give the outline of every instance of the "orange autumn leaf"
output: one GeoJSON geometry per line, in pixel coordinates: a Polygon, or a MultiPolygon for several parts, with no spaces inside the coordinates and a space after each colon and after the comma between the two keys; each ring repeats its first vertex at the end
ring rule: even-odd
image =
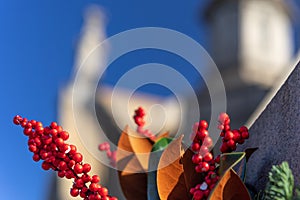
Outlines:
{"type": "Polygon", "coordinates": [[[152,147],[152,142],[148,139],[142,137],[135,132],[131,130],[127,125],[122,133],[118,143],[117,158],[117,164],[119,179],[121,187],[126,199],[130,199],[147,200],[147,176],[146,172],[148,168],[149,157],[152,147]]]}
{"type": "Polygon", "coordinates": [[[183,135],[178,138],[168,145],[168,146],[162,154],[158,165],[157,176],[157,186],[159,195],[161,200],[176,200],[174,199],[189,200],[190,198],[186,187],[185,180],[183,170],[183,166],[181,162],[181,158],[183,154],[183,149],[182,151],[181,144],[183,135]]]}
{"type": "Polygon", "coordinates": [[[246,187],[242,181],[232,168],[231,169],[226,171],[212,192],[209,198],[209,199],[214,200],[251,200],[250,196],[246,187]]]}

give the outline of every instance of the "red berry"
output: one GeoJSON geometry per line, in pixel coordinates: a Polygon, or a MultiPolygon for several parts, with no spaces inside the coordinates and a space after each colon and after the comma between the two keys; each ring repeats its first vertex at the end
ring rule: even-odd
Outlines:
{"type": "Polygon", "coordinates": [[[220,146],[220,150],[222,153],[226,153],[228,151],[228,147],[226,143],[222,143],[221,148],[220,146]]]}
{"type": "Polygon", "coordinates": [[[204,138],[203,145],[209,148],[210,147],[213,145],[213,141],[212,141],[211,137],[208,136],[204,138]]]}
{"type": "Polygon", "coordinates": [[[200,144],[195,142],[193,143],[192,144],[191,149],[194,151],[199,151],[200,149],[200,144]]]}
{"type": "Polygon", "coordinates": [[[90,164],[87,164],[87,163],[83,165],[83,173],[86,173],[90,172],[91,168],[90,164]]]}
{"type": "Polygon", "coordinates": [[[241,126],[239,130],[241,131],[239,132],[248,132],[248,128],[245,126],[241,126]]]}
{"type": "Polygon", "coordinates": [[[233,139],[234,135],[233,132],[229,131],[226,131],[224,137],[224,139],[229,140],[233,139]]]}
{"type": "Polygon", "coordinates": [[[82,162],[83,158],[81,154],[79,153],[77,153],[73,155],[73,160],[77,163],[78,163],[82,162]]]}
{"type": "Polygon", "coordinates": [[[44,161],[42,164],[42,168],[45,170],[49,170],[50,168],[50,164],[44,161]]]}
{"type": "Polygon", "coordinates": [[[74,167],[74,172],[77,174],[81,174],[83,171],[83,166],[81,164],[77,163],[74,167]]]}
{"type": "Polygon", "coordinates": [[[229,148],[233,148],[236,147],[236,142],[232,139],[231,139],[226,142],[226,143],[229,148]]]}
{"type": "Polygon", "coordinates": [[[91,182],[94,183],[98,183],[100,181],[100,177],[97,175],[93,175],[92,178],[91,182]]]}
{"type": "Polygon", "coordinates": [[[201,130],[197,132],[197,136],[202,140],[209,135],[208,131],[204,129],[201,129],[201,130]]]}
{"type": "Polygon", "coordinates": [[[63,140],[67,140],[69,137],[69,133],[65,131],[63,131],[59,134],[60,136],[63,140]]]}
{"type": "Polygon", "coordinates": [[[247,131],[243,131],[241,135],[243,139],[248,139],[249,137],[249,132],[247,131]]]}
{"type": "Polygon", "coordinates": [[[233,134],[234,135],[233,140],[236,142],[241,139],[241,136],[239,131],[237,130],[232,130],[233,134]]]}
{"type": "Polygon", "coordinates": [[[103,187],[98,190],[100,195],[103,196],[107,196],[108,194],[108,189],[105,187],[103,187]]]}
{"type": "Polygon", "coordinates": [[[52,122],[50,126],[52,129],[58,128],[56,127],[58,126],[56,122],[52,122]]]}
{"type": "Polygon", "coordinates": [[[200,164],[198,163],[202,162],[202,156],[199,154],[194,154],[192,157],[192,162],[195,164],[200,164]]]}
{"type": "Polygon", "coordinates": [[[73,197],[77,197],[79,194],[79,190],[76,188],[72,188],[70,191],[71,196],[73,197]]]}
{"type": "Polygon", "coordinates": [[[226,122],[224,121],[228,121],[229,117],[226,113],[221,113],[219,116],[219,121],[222,125],[223,124],[226,122]]]}
{"type": "Polygon", "coordinates": [[[206,153],[203,159],[205,160],[203,161],[210,162],[213,158],[212,154],[208,152],[209,153],[206,153]]]}
{"type": "Polygon", "coordinates": [[[193,196],[194,200],[201,200],[203,198],[204,194],[201,190],[196,190],[198,191],[195,191],[193,196]]]}
{"type": "Polygon", "coordinates": [[[207,121],[203,120],[202,119],[199,123],[200,127],[204,129],[207,129],[208,128],[208,124],[207,121]]]}

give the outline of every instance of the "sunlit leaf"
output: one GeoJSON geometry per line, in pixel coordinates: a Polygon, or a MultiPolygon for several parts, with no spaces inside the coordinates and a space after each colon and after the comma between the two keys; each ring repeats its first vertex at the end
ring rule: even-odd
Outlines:
{"type": "Polygon", "coordinates": [[[223,176],[214,189],[211,193],[209,197],[210,200],[251,200],[250,196],[246,187],[242,181],[236,173],[231,169],[230,169],[225,172],[223,176]]]}
{"type": "Polygon", "coordinates": [[[160,199],[165,200],[174,200],[178,199],[185,200],[190,200],[186,186],[183,171],[183,166],[181,162],[181,157],[183,153],[181,146],[183,136],[181,136],[168,145],[168,146],[162,154],[158,165],[157,178],[157,183],[158,191],[160,199]]]}
{"type": "Polygon", "coordinates": [[[124,130],[121,135],[118,143],[117,158],[117,165],[119,178],[121,187],[126,199],[132,199],[147,200],[147,176],[146,172],[148,168],[148,164],[151,148],[152,150],[152,143],[147,138],[143,138],[133,131],[127,126],[124,130]]]}

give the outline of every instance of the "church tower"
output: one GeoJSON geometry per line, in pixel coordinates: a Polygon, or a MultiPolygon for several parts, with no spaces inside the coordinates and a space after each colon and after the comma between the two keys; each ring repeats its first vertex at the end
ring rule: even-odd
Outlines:
{"type": "MultiPolygon", "coordinates": [[[[205,19],[208,23],[210,34],[210,47],[209,51],[220,71],[224,82],[227,98],[227,112],[232,116],[232,120],[238,126],[245,123],[268,91],[276,81],[276,80],[291,63],[294,51],[294,46],[292,16],[291,8],[287,2],[283,0],[212,0],[209,4],[205,11],[205,19]]],[[[203,99],[201,97],[204,93],[199,93],[199,99],[203,99]]],[[[205,103],[201,103],[205,108],[205,103]]]]}

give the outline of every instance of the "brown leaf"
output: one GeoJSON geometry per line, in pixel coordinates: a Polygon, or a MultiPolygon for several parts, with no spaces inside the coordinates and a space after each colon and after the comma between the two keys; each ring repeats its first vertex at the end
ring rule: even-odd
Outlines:
{"type": "Polygon", "coordinates": [[[176,200],[178,199],[183,200],[190,200],[188,193],[185,182],[183,171],[183,166],[181,162],[181,157],[183,153],[181,148],[181,144],[183,135],[168,145],[168,146],[162,154],[160,161],[158,165],[157,178],[157,182],[158,192],[161,200],[176,200]]]}
{"type": "Polygon", "coordinates": [[[131,130],[127,125],[122,133],[118,143],[117,158],[117,162],[127,157],[131,156],[136,157],[136,158],[139,163],[138,165],[136,162],[133,164],[137,166],[127,166],[121,165],[123,166],[118,165],[118,169],[124,171],[129,171],[129,169],[135,169],[132,173],[139,172],[144,172],[148,170],[148,166],[149,158],[152,147],[152,142],[148,139],[140,136],[139,134],[132,130],[131,130]]]}
{"type": "Polygon", "coordinates": [[[146,172],[148,168],[149,157],[152,147],[152,143],[146,138],[141,138],[138,134],[131,130],[127,125],[122,133],[118,143],[117,158],[117,164],[119,179],[121,187],[126,199],[133,200],[147,200],[147,176],[146,172]]]}
{"type": "Polygon", "coordinates": [[[251,200],[250,196],[246,187],[242,181],[239,177],[234,171],[235,170],[229,169],[231,170],[227,170],[212,192],[209,198],[211,200],[251,200]]]}

